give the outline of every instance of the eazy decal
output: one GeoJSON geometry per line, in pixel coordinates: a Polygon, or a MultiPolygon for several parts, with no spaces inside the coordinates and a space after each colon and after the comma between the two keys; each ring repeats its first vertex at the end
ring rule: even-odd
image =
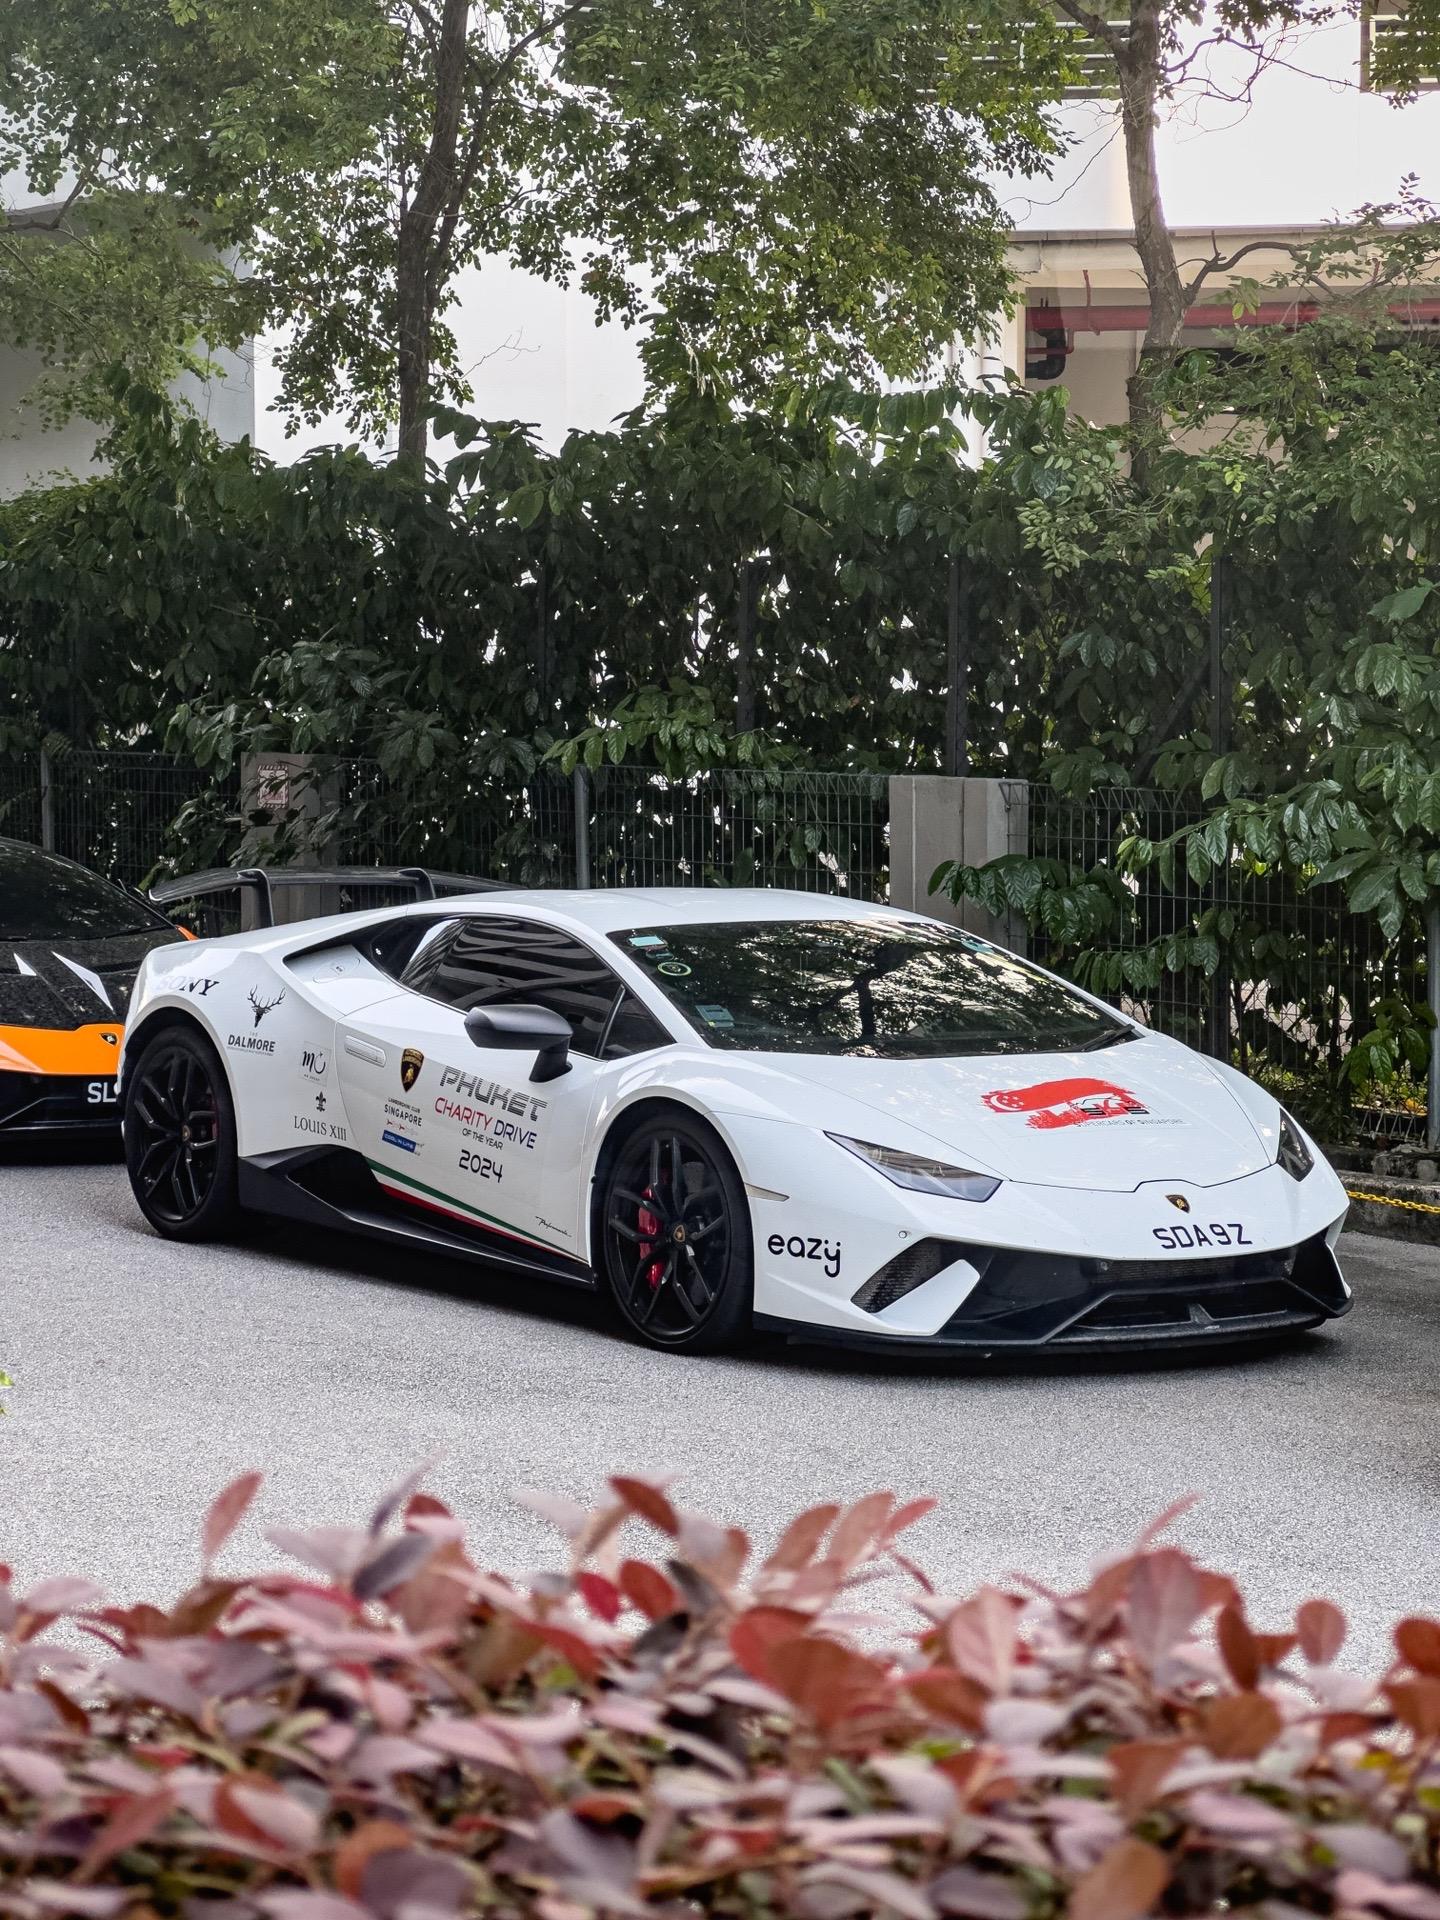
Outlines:
{"type": "Polygon", "coordinates": [[[402,1054],[400,1066],[400,1074],[403,1091],[408,1092],[415,1086],[424,1064],[424,1053],[414,1046],[405,1048],[402,1054]]]}
{"type": "Polygon", "coordinates": [[[996,1113],[1025,1113],[1027,1127],[1045,1130],[1064,1128],[1092,1121],[1147,1115],[1148,1110],[1136,1096],[1116,1084],[1091,1078],[1077,1077],[1042,1082],[1030,1086],[992,1091],[982,1096],[985,1105],[996,1113]]]}
{"type": "Polygon", "coordinates": [[[834,1278],[840,1274],[842,1255],[841,1242],[831,1242],[820,1237],[786,1236],[773,1234],[768,1237],[767,1248],[772,1256],[782,1256],[821,1263],[827,1277],[834,1278]]]}
{"type": "Polygon", "coordinates": [[[254,1027],[258,1028],[267,1014],[284,1001],[287,996],[283,988],[271,999],[262,1001],[258,998],[256,990],[252,988],[247,997],[254,1016],[254,1027]]]}
{"type": "Polygon", "coordinates": [[[1247,1247],[1255,1245],[1240,1222],[1211,1222],[1203,1225],[1164,1227],[1153,1228],[1152,1233],[1160,1245],[1166,1249],[1210,1247],[1247,1247]]]}
{"type": "Polygon", "coordinates": [[[207,998],[210,991],[218,984],[218,979],[211,977],[195,977],[179,981],[174,984],[174,991],[187,996],[202,998],[207,998]]]}

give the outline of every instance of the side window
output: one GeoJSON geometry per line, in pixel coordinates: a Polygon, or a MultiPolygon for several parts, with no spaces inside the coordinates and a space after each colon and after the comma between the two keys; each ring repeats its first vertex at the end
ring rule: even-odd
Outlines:
{"type": "Polygon", "coordinates": [[[455,924],[453,919],[434,920],[416,916],[407,916],[368,931],[355,942],[361,953],[381,971],[399,980],[414,960],[455,924]]]}
{"type": "Polygon", "coordinates": [[[401,984],[464,1012],[481,1005],[536,1003],[561,1015],[572,1024],[576,1052],[597,1057],[621,986],[615,975],[595,954],[565,931],[539,923],[486,914],[452,921],[444,934],[420,946],[401,976],[401,984]]]}
{"type": "Polygon", "coordinates": [[[602,1056],[606,1060],[623,1058],[673,1043],[673,1038],[630,991],[626,990],[614,1014],[604,1040],[602,1056]]]}

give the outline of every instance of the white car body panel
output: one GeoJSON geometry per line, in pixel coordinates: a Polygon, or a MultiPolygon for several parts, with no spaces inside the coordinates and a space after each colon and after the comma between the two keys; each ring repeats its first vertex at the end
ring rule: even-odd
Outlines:
{"type": "Polygon", "coordinates": [[[241,1162],[266,1167],[305,1147],[342,1148],[361,1156],[385,1192],[432,1218],[497,1235],[517,1249],[566,1263],[582,1281],[591,1257],[592,1182],[607,1134],[630,1106],[659,1098],[693,1109],[722,1136],[750,1196],[756,1315],[844,1335],[905,1341],[937,1337],[978,1286],[986,1258],[966,1259],[965,1249],[1036,1251],[1062,1259],[1171,1265],[1336,1238],[1347,1204],[1342,1186],[1316,1149],[1312,1173],[1298,1181],[1276,1164],[1281,1110],[1262,1088],[1171,1040],[1134,1027],[1136,1037],[1091,1052],[903,1060],[731,1049],[709,1044],[611,932],[727,921],[925,917],[828,897],[763,890],[495,892],[347,915],[152,951],[134,988],[121,1080],[158,1015],[194,1020],[209,1036],[230,1078],[241,1162]],[[347,941],[410,915],[522,917],[566,929],[598,954],[673,1038],[675,1044],[607,1062],[572,1052],[570,1072],[533,1084],[530,1055],[474,1046],[456,1009],[402,986],[347,941]],[[993,1174],[1002,1184],[982,1203],[910,1191],[834,1142],[837,1133],[993,1174]],[[865,1280],[906,1248],[932,1239],[954,1244],[955,1259],[886,1309],[870,1312],[852,1301],[865,1280]]]}

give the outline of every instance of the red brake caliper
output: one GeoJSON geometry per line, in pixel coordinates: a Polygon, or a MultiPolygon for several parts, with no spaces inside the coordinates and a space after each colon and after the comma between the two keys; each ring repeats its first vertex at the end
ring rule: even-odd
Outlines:
{"type": "MultiPolygon", "coordinates": [[[[652,1253],[654,1241],[661,1231],[660,1219],[646,1207],[641,1207],[638,1213],[637,1226],[643,1238],[640,1249],[642,1259],[652,1253]]],[[[664,1271],[664,1260],[655,1259],[650,1262],[646,1274],[646,1279],[652,1288],[658,1287],[664,1271]]],[[[648,1200],[654,1197],[652,1188],[647,1186],[644,1190],[643,1197],[648,1200]]]]}

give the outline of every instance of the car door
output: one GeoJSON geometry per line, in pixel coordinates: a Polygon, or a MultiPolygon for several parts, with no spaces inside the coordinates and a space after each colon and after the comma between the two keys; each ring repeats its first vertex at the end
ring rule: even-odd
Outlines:
{"type": "Polygon", "coordinates": [[[456,917],[429,930],[400,972],[397,992],[345,1028],[339,1058],[347,1108],[364,1133],[357,1144],[387,1192],[545,1264],[583,1261],[585,1245],[580,1169],[597,1091],[596,1074],[619,1008],[626,1007],[624,1051],[633,1051],[634,1006],[609,964],[564,928],[522,916],[486,911],[456,917]],[[531,1082],[534,1054],[476,1045],[465,1030],[465,1016],[473,1007],[537,1004],[565,1017],[573,1032],[569,1071],[554,1080],[531,1082]]]}

